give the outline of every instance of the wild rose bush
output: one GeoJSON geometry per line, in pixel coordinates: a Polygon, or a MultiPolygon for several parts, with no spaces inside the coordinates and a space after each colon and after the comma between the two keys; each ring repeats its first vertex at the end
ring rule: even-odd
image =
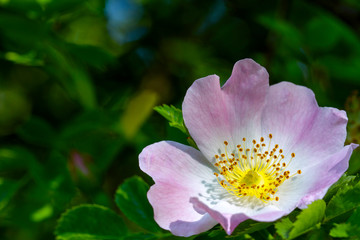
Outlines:
{"type": "Polygon", "coordinates": [[[248,239],[358,239],[360,217],[359,184],[360,160],[357,145],[360,141],[360,48],[359,25],[360,6],[357,0],[322,1],[318,0],[269,1],[253,0],[213,1],[163,0],[152,1],[126,0],[0,0],[0,240],[94,240],[189,239],[193,240],[248,239]]]}
{"type": "Polygon", "coordinates": [[[347,134],[346,127],[348,120],[345,111],[330,107],[319,107],[314,94],[310,89],[287,82],[283,82],[270,86],[267,70],[249,58],[235,63],[231,76],[221,88],[218,75],[212,75],[196,80],[188,90],[183,101],[182,110],[165,105],[154,108],[169,121],[170,125],[187,134],[188,145],[170,141],[163,141],[152,144],[143,149],[139,156],[140,169],[152,177],[154,183],[151,187],[139,177],[130,178],[121,185],[116,192],[115,201],[120,210],[131,220],[145,230],[145,233],[129,233],[124,227],[118,229],[117,225],[124,225],[118,217],[108,209],[93,205],[79,205],[63,215],[59,222],[56,233],[60,239],[68,239],[67,236],[84,238],[88,236],[119,239],[126,234],[125,239],[155,239],[179,236],[200,239],[220,239],[226,238],[253,239],[262,238],[265,233],[268,238],[291,239],[299,237],[316,236],[327,229],[332,237],[349,237],[357,235],[356,224],[359,214],[357,197],[360,192],[360,185],[355,177],[344,174],[349,165],[349,160],[353,151],[359,145],[351,143],[344,146],[347,134]],[[99,218],[108,223],[111,217],[116,224],[95,226],[92,218],[99,218]],[[337,219],[350,214],[347,223],[333,224],[337,219]],[[80,227],[75,224],[83,215],[88,219],[80,227]],[[98,230],[88,231],[90,225],[98,230]]]}
{"type": "Polygon", "coordinates": [[[139,157],[141,169],[152,177],[155,183],[150,189],[147,196],[154,209],[155,220],[161,227],[179,236],[189,236],[209,230],[219,222],[227,234],[231,234],[240,223],[248,219],[264,222],[274,221],[292,212],[296,207],[305,208],[314,201],[323,198],[329,187],[341,177],[348,167],[349,158],[357,145],[353,144],[345,146],[347,117],[345,112],[337,109],[318,107],[312,90],[286,82],[283,82],[269,87],[267,71],[252,60],[246,59],[237,62],[228,81],[220,89],[218,76],[214,75],[196,80],[187,92],[183,104],[184,123],[199,150],[175,142],[167,141],[156,143],[145,148],[139,157]]]}

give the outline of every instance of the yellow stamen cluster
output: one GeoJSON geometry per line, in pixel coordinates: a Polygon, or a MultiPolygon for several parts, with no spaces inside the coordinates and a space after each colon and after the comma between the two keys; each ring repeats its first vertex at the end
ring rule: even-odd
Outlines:
{"type": "Polygon", "coordinates": [[[264,139],[262,136],[259,142],[252,140],[252,146],[248,148],[245,137],[243,140],[243,145],[236,145],[236,151],[230,154],[228,152],[228,142],[224,140],[225,152],[215,156],[216,162],[214,165],[218,168],[218,174],[216,171],[214,174],[221,186],[225,188],[230,194],[240,197],[249,196],[254,196],[266,203],[271,200],[279,201],[279,197],[275,195],[279,187],[283,182],[297,174],[301,174],[301,169],[292,175],[287,168],[295,156],[295,154],[291,152],[291,159],[286,163],[285,157],[282,149],[280,149],[278,144],[274,144],[274,148],[270,149],[271,144],[272,134],[269,134],[269,141],[268,146],[264,143],[264,139]]]}

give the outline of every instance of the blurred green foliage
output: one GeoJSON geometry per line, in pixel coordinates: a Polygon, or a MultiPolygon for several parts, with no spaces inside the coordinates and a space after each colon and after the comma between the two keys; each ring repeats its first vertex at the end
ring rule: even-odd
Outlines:
{"type": "MultiPolygon", "coordinates": [[[[131,230],[127,239],[177,239],[158,229],[154,222],[142,223],[143,219],[148,219],[150,211],[143,198],[148,186],[140,177],[124,180],[134,175],[142,176],[150,185],[151,180],[139,170],[137,157],[143,146],[165,139],[194,144],[187,135],[177,108],[166,106],[155,109],[170,120],[170,125],[181,129],[183,133],[169,126],[160,115],[153,112],[154,106],[165,103],[180,107],[187,89],[195,79],[216,73],[225,82],[235,61],[249,56],[267,68],[272,84],[282,81],[289,81],[309,87],[314,91],[320,106],[332,106],[347,110],[349,118],[348,142],[360,142],[360,98],[351,92],[360,88],[360,3],[356,0],[327,1],[323,0],[289,0],[268,1],[252,0],[212,1],[168,0],[149,1],[143,0],[0,0],[0,225],[0,239],[23,240],[53,240],[55,228],[60,239],[74,239],[73,233],[85,234],[82,239],[108,234],[116,238],[131,230]],[[90,233],[80,227],[94,225],[89,216],[113,219],[112,225],[103,225],[90,233]],[[143,215],[130,210],[129,197],[134,199],[143,215]],[[76,229],[71,228],[74,222],[84,222],[76,229]],[[62,219],[57,226],[57,221],[64,212],[62,219]]],[[[314,220],[321,229],[302,225],[299,219],[308,218],[305,211],[296,217],[291,216],[275,224],[246,221],[239,226],[233,235],[239,239],[261,239],[273,236],[284,238],[306,232],[305,237],[320,239],[330,235],[334,237],[353,237],[360,231],[356,223],[359,216],[359,199],[353,199],[359,188],[351,177],[332,190],[325,199],[329,207],[348,199],[341,208],[327,208],[323,217],[323,206],[315,208],[321,210],[314,220]]],[[[213,231],[196,237],[196,239],[222,239],[226,233],[216,226],[213,231]]],[[[360,168],[360,156],[355,152],[348,173],[357,174],[360,168]]]]}

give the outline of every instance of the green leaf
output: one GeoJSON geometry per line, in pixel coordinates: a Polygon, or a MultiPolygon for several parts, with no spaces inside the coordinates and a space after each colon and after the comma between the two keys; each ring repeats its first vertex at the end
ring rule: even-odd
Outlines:
{"type": "Polygon", "coordinates": [[[349,223],[352,224],[357,225],[360,221],[360,207],[358,207],[351,216],[348,220],[349,223]]]}
{"type": "Polygon", "coordinates": [[[330,49],[334,48],[335,44],[340,41],[344,34],[343,29],[341,25],[337,23],[336,19],[331,16],[322,15],[321,17],[314,18],[308,22],[306,26],[305,33],[305,40],[308,46],[312,49],[316,51],[322,50],[327,51],[330,49]]]}
{"type": "Polygon", "coordinates": [[[48,46],[46,49],[49,54],[49,59],[54,63],[49,66],[47,66],[49,73],[50,71],[65,88],[67,92],[70,96],[78,101],[85,109],[89,110],[94,109],[97,105],[97,100],[95,94],[95,89],[93,85],[92,80],[88,72],[82,66],[66,55],[67,51],[66,46],[48,46]]]}
{"type": "Polygon", "coordinates": [[[360,194],[360,182],[359,182],[354,186],[346,186],[339,190],[335,196],[330,200],[326,209],[326,217],[325,221],[327,221],[331,219],[347,212],[354,209],[359,206],[360,206],[359,198],[360,194]]]}
{"type": "Polygon", "coordinates": [[[96,172],[103,172],[115,158],[124,145],[124,138],[115,132],[111,126],[113,126],[115,121],[111,117],[111,116],[103,111],[93,110],[95,111],[87,111],[80,114],[64,127],[58,137],[57,146],[61,149],[67,150],[68,149],[76,149],[76,151],[88,154],[96,165],[96,172]]]}
{"type": "Polygon", "coordinates": [[[47,219],[53,215],[53,207],[49,204],[47,204],[45,205],[39,209],[36,210],[31,216],[31,220],[34,222],[39,222],[44,220],[47,219]]]}
{"type": "Polygon", "coordinates": [[[319,228],[321,229],[317,229],[310,232],[306,235],[306,239],[311,240],[329,240],[331,239],[328,234],[328,232],[323,228],[319,228]]]}
{"type": "Polygon", "coordinates": [[[0,210],[1,210],[9,203],[12,198],[23,184],[26,180],[17,181],[13,180],[0,178],[0,210]]]}
{"type": "Polygon", "coordinates": [[[65,0],[61,1],[51,0],[53,1],[49,1],[49,2],[46,6],[46,13],[50,15],[51,17],[51,14],[57,14],[60,12],[70,11],[73,8],[75,8],[79,6],[83,1],[81,0],[65,0]]]}
{"type": "Polygon", "coordinates": [[[4,39],[7,39],[14,42],[18,47],[25,46],[30,50],[30,48],[34,48],[42,39],[46,39],[48,33],[46,24],[39,24],[39,22],[35,20],[31,20],[28,18],[17,14],[13,14],[2,12],[0,15],[0,30],[4,39]]]}
{"type": "Polygon", "coordinates": [[[0,172],[8,171],[12,171],[21,169],[26,169],[27,167],[26,160],[28,159],[28,155],[30,155],[30,153],[26,150],[22,148],[18,147],[7,147],[3,148],[0,148],[0,172]]]}
{"type": "Polygon", "coordinates": [[[275,227],[277,232],[282,238],[287,239],[291,230],[293,227],[293,222],[291,222],[289,218],[284,218],[280,221],[275,223],[275,227]]]}
{"type": "Polygon", "coordinates": [[[79,101],[88,109],[94,109],[97,104],[96,102],[95,91],[94,87],[89,74],[84,70],[79,67],[77,68],[71,69],[70,68],[69,73],[72,78],[73,82],[73,86],[77,92],[79,101]]]}
{"type": "Polygon", "coordinates": [[[30,143],[35,144],[41,146],[49,147],[53,144],[55,140],[56,134],[53,128],[44,120],[40,118],[36,117],[32,117],[17,130],[18,135],[24,140],[30,143]]]}
{"type": "Polygon", "coordinates": [[[116,214],[111,210],[102,206],[96,205],[86,205],[88,204],[75,207],[64,213],[61,217],[56,228],[55,233],[58,240],[115,240],[122,239],[127,233],[127,229],[122,219],[116,214]]]}
{"type": "Polygon", "coordinates": [[[219,225],[216,225],[216,226],[209,230],[200,234],[199,234],[194,237],[195,240],[200,240],[217,239],[224,239],[227,235],[223,228],[219,225]]]}
{"type": "Polygon", "coordinates": [[[340,238],[344,238],[349,237],[349,236],[348,232],[351,231],[352,225],[348,223],[342,223],[340,224],[335,224],[334,223],[335,227],[331,229],[330,234],[330,236],[340,238]]]}
{"type": "Polygon", "coordinates": [[[181,110],[171,105],[172,106],[169,106],[165,104],[161,105],[163,106],[158,106],[153,109],[169,121],[169,125],[172,127],[178,128],[180,130],[184,133],[187,134],[187,132],[184,122],[181,110]]]}
{"type": "Polygon", "coordinates": [[[322,200],[319,200],[315,201],[311,204],[298,215],[297,219],[294,223],[293,227],[289,234],[289,239],[292,239],[297,237],[311,230],[318,224],[322,221],[323,218],[325,213],[326,203],[322,200]]]}
{"type": "Polygon", "coordinates": [[[135,233],[137,234],[133,234],[125,237],[123,240],[147,240],[158,239],[158,237],[154,235],[141,233],[135,233]]]}
{"type": "Polygon", "coordinates": [[[231,236],[231,238],[233,237],[237,237],[241,236],[245,234],[249,234],[265,229],[273,224],[274,223],[268,222],[258,222],[251,220],[247,220],[239,225],[234,231],[231,236]]]}
{"type": "Polygon", "coordinates": [[[154,91],[145,90],[140,92],[131,98],[127,104],[126,108],[121,117],[119,124],[119,129],[124,135],[127,139],[131,139],[136,136],[139,130],[144,123],[148,118],[152,112],[152,110],[156,104],[158,96],[154,91]]]}
{"type": "Polygon", "coordinates": [[[31,105],[25,95],[15,88],[11,88],[1,87],[0,90],[1,101],[0,102],[0,136],[7,135],[14,132],[15,129],[29,117],[31,105]]]}
{"type": "Polygon", "coordinates": [[[44,184],[44,166],[38,162],[36,158],[33,153],[29,152],[27,149],[19,147],[11,146],[12,147],[0,148],[0,172],[13,171],[18,171],[27,170],[33,179],[40,185],[44,184]]]}
{"type": "Polygon", "coordinates": [[[68,44],[69,49],[75,57],[77,57],[79,61],[84,62],[88,64],[93,67],[98,67],[96,68],[102,69],[108,64],[112,63],[115,59],[115,57],[109,53],[102,49],[98,47],[87,45],[68,44]]]}
{"type": "Polygon", "coordinates": [[[152,208],[149,203],[147,199],[147,191],[149,190],[149,186],[138,176],[135,176],[128,179],[122,184],[119,187],[116,192],[115,201],[120,210],[131,220],[136,223],[143,228],[151,232],[159,232],[160,229],[154,220],[154,216],[152,208]]]}
{"type": "Polygon", "coordinates": [[[326,202],[330,200],[338,191],[340,189],[352,182],[356,177],[354,176],[347,176],[345,173],[337,182],[330,187],[325,196],[324,199],[326,202]]]}
{"type": "Polygon", "coordinates": [[[298,29],[293,25],[288,22],[272,16],[262,15],[260,15],[257,19],[257,21],[265,27],[277,34],[278,38],[278,42],[280,42],[285,46],[281,46],[288,50],[296,50],[300,45],[301,47],[301,39],[302,37],[298,29]]]}
{"type": "Polygon", "coordinates": [[[360,228],[359,224],[360,220],[360,207],[358,207],[351,216],[346,223],[336,224],[335,223],[335,227],[331,229],[330,234],[330,236],[335,237],[341,238],[350,237],[360,236],[360,228]]]}
{"type": "Polygon", "coordinates": [[[188,138],[187,136],[187,142],[188,142],[190,146],[195,147],[193,148],[198,149],[197,145],[193,139],[189,136],[188,138]]]}
{"type": "Polygon", "coordinates": [[[34,51],[30,51],[26,53],[22,54],[21,54],[14,52],[9,51],[4,54],[4,58],[9,61],[11,61],[18,64],[33,66],[42,66],[44,63],[42,59],[38,59],[37,57],[37,53],[34,51]]]}

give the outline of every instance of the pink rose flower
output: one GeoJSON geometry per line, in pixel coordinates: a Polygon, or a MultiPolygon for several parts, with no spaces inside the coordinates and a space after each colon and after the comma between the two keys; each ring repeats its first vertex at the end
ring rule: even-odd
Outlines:
{"type": "Polygon", "coordinates": [[[221,89],[218,76],[212,75],[196,80],[187,92],[182,106],[185,125],[200,150],[171,141],[162,141],[146,147],[139,156],[140,168],[154,179],[155,183],[148,192],[148,198],[154,209],[154,218],[161,227],[179,236],[190,236],[209,230],[219,222],[227,233],[231,234],[238,224],[248,219],[266,222],[274,221],[291,212],[297,207],[303,208],[315,200],[323,198],[329,187],[338,180],[348,167],[349,159],[357,144],[345,145],[347,117],[345,112],[334,108],[318,106],[314,94],[310,89],[287,82],[283,82],[270,86],[267,71],[251,59],[246,59],[236,62],[231,76],[221,89]]]}

